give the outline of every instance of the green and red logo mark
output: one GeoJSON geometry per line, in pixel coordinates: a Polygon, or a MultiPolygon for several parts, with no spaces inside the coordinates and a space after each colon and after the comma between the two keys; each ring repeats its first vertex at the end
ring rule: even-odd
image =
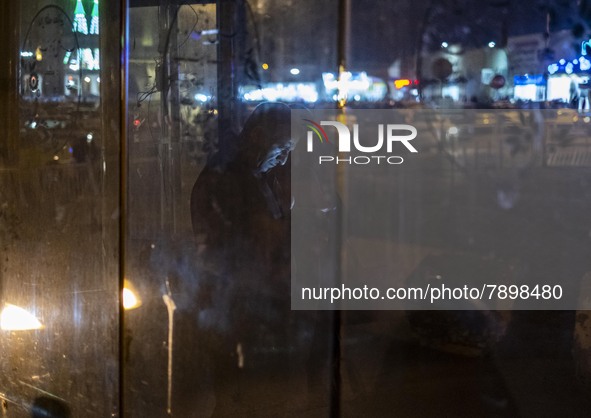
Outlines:
{"type": "Polygon", "coordinates": [[[308,128],[314,132],[322,144],[323,143],[325,142],[330,143],[330,142],[327,135],[325,131],[320,124],[308,119],[302,119],[306,122],[308,122],[307,127],[308,128]]]}

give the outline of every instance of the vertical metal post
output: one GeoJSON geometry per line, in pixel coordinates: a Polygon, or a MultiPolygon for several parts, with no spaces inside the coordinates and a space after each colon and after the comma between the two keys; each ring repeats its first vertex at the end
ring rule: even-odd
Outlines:
{"type": "Polygon", "coordinates": [[[116,408],[119,417],[125,416],[125,398],[126,376],[125,371],[126,327],[123,303],[123,290],[126,273],[128,226],[127,194],[128,172],[127,125],[128,103],[128,56],[129,0],[123,0],[119,2],[101,2],[99,16],[109,16],[108,20],[101,17],[99,21],[101,35],[100,40],[101,62],[119,62],[120,66],[114,65],[102,66],[101,71],[102,80],[101,87],[102,137],[102,161],[103,165],[102,176],[103,199],[102,220],[108,219],[114,208],[119,208],[119,219],[118,230],[114,231],[103,225],[103,242],[114,242],[110,249],[118,258],[117,266],[105,265],[106,277],[110,277],[111,271],[117,269],[118,321],[117,339],[118,343],[118,395],[116,408]],[[111,97],[111,92],[119,92],[119,106],[116,106],[117,97],[111,97]]]}
{"type": "Polygon", "coordinates": [[[176,31],[178,24],[178,15],[182,6],[169,7],[169,19],[173,24],[173,28],[174,36],[171,35],[171,40],[168,57],[169,64],[168,66],[170,85],[169,113],[170,117],[169,134],[170,138],[168,150],[168,172],[169,180],[167,196],[169,200],[169,209],[170,231],[173,235],[177,233],[177,225],[179,205],[179,201],[181,194],[181,162],[180,157],[181,135],[180,94],[179,92],[180,86],[179,82],[180,76],[178,54],[178,38],[176,35],[176,31]]]}
{"type": "MultiPolygon", "coordinates": [[[[16,124],[18,119],[17,90],[17,81],[16,77],[18,65],[18,44],[16,36],[18,17],[17,12],[20,5],[16,2],[1,2],[0,7],[0,37],[4,42],[0,43],[0,170],[4,170],[8,166],[12,166],[17,162],[18,150],[17,146],[18,128],[16,124]]],[[[3,266],[4,261],[0,259],[0,294],[3,294],[4,281],[3,266]]]]}
{"type": "Polygon", "coordinates": [[[339,68],[346,69],[348,62],[348,55],[350,39],[350,23],[351,5],[350,0],[339,0],[338,20],[338,36],[337,55],[339,68]]]}
{"type": "Polygon", "coordinates": [[[237,127],[236,121],[238,113],[236,107],[237,87],[236,66],[235,35],[237,31],[236,19],[237,7],[235,0],[217,0],[217,8],[216,12],[217,26],[219,31],[218,46],[218,63],[217,70],[218,82],[217,86],[218,100],[218,148],[222,163],[226,162],[229,156],[230,148],[233,135],[237,127]]]}
{"type": "MultiPolygon", "coordinates": [[[[541,167],[547,167],[547,146],[548,142],[552,139],[552,135],[555,130],[557,125],[556,123],[548,122],[545,129],[542,143],[541,156],[541,167]]],[[[587,153],[588,147],[588,136],[585,136],[586,145],[585,149],[587,153]]]]}
{"type": "Polygon", "coordinates": [[[19,54],[17,26],[20,6],[18,2],[1,2],[0,7],[0,35],[4,41],[0,45],[0,161],[13,166],[18,160],[18,94],[19,54]]]}
{"type": "MultiPolygon", "coordinates": [[[[351,5],[350,0],[339,0],[338,7],[339,7],[338,14],[337,56],[338,64],[338,77],[340,81],[342,78],[342,74],[347,71],[350,36],[350,25],[351,5]]],[[[341,91],[342,87],[339,82],[338,105],[340,109],[344,108],[347,98],[341,91]]]]}
{"type": "MultiPolygon", "coordinates": [[[[343,327],[342,312],[339,310],[333,311],[332,324],[333,336],[332,334],[331,361],[332,366],[331,375],[332,379],[330,402],[330,413],[332,417],[339,417],[341,414],[340,406],[341,402],[342,382],[341,364],[342,354],[343,327]]],[[[351,5],[350,0],[339,0],[338,5],[338,23],[337,46],[338,76],[339,81],[342,80],[342,74],[347,70],[350,32],[350,25],[351,5]]],[[[336,279],[339,283],[342,279],[342,244],[343,214],[339,211],[337,223],[338,226],[336,243],[337,247],[337,264],[336,279]]],[[[347,101],[346,92],[342,92],[342,87],[339,82],[338,106],[343,112],[347,101]]],[[[338,172],[336,178],[339,178],[338,172]]]]}
{"type": "Polygon", "coordinates": [[[424,13],[419,27],[419,32],[417,40],[416,53],[416,66],[415,70],[416,74],[416,78],[419,83],[417,87],[418,91],[419,100],[422,102],[424,98],[423,95],[423,60],[422,51],[424,44],[424,40],[425,32],[435,5],[435,0],[431,0],[424,13]]]}
{"type": "Polygon", "coordinates": [[[162,57],[160,70],[162,86],[161,97],[161,134],[159,144],[159,159],[161,176],[160,183],[161,205],[161,230],[166,234],[175,234],[177,226],[177,200],[180,195],[180,113],[179,80],[179,63],[177,57],[177,48],[178,44],[177,33],[179,6],[172,4],[168,4],[159,7],[159,19],[162,24],[160,31],[160,52],[162,57]]]}

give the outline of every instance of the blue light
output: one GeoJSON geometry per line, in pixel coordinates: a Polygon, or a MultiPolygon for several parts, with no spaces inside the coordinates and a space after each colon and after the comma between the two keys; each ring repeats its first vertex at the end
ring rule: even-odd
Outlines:
{"type": "Polygon", "coordinates": [[[566,61],[563,59],[562,58],[559,62],[560,65],[565,65],[566,61]]]}
{"type": "Polygon", "coordinates": [[[536,85],[540,86],[545,84],[545,82],[544,77],[540,74],[538,75],[530,75],[518,76],[514,76],[514,85],[517,86],[532,85],[536,85]]]}
{"type": "Polygon", "coordinates": [[[553,74],[557,72],[559,68],[560,67],[556,64],[550,64],[548,67],[548,72],[551,74],[553,74]]]}
{"type": "Polygon", "coordinates": [[[204,103],[208,101],[209,99],[210,98],[206,95],[201,93],[196,93],[194,97],[196,101],[204,103]]]}
{"type": "Polygon", "coordinates": [[[566,66],[565,69],[566,73],[568,74],[572,74],[573,70],[573,64],[569,62],[566,66]]]}
{"type": "Polygon", "coordinates": [[[580,66],[580,70],[582,71],[586,71],[590,69],[591,69],[591,61],[583,57],[582,56],[579,60],[580,66]]]}

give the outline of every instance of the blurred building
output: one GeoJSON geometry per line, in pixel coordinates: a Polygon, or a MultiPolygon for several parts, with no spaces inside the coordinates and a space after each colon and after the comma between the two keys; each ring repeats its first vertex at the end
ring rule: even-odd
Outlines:
{"type": "Polygon", "coordinates": [[[92,101],[97,99],[100,93],[99,24],[99,0],[85,1],[77,0],[65,5],[46,5],[46,12],[40,12],[37,17],[23,26],[23,44],[20,52],[21,64],[21,92],[25,98],[58,101],[92,101]]]}

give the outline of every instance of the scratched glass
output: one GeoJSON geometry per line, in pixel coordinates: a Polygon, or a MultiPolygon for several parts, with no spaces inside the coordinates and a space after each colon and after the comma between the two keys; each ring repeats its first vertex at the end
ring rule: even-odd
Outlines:
{"type": "Polygon", "coordinates": [[[109,2],[60,0],[5,2],[1,5],[0,80],[0,301],[0,415],[8,417],[74,417],[107,417],[118,412],[118,271],[117,264],[118,248],[119,126],[119,79],[117,63],[117,34],[105,25],[104,15],[112,16],[109,25],[117,26],[119,9],[109,2]]]}
{"type": "MultiPolygon", "coordinates": [[[[524,297],[554,298],[560,291],[583,298],[589,293],[589,179],[591,7],[590,0],[399,0],[395,1],[231,0],[185,2],[146,0],[20,0],[0,4],[0,417],[103,417],[452,416],[588,416],[591,408],[590,314],[585,310],[538,311],[490,309],[443,311],[379,310],[337,311],[291,310],[290,283],[303,277],[328,285],[341,274],[361,271],[374,278],[384,274],[384,263],[395,269],[400,280],[492,279],[502,285],[490,290],[510,306],[522,306],[524,297]],[[291,171],[306,139],[289,136],[289,113],[302,110],[315,141],[323,136],[310,109],[334,109],[345,105],[343,121],[358,109],[446,112],[450,120],[481,115],[464,126],[422,122],[419,128],[429,144],[420,144],[417,163],[386,179],[332,169],[291,171]],[[298,210],[312,236],[294,258],[288,240],[298,210]],[[341,193],[355,186],[365,219],[341,227],[354,194],[341,193]],[[493,140],[499,121],[485,116],[498,107],[511,116],[502,139],[493,140]],[[390,206],[387,228],[377,214],[375,195],[390,206]],[[332,224],[337,234],[355,232],[344,245],[321,231],[332,224]],[[522,277],[552,287],[523,286],[522,277]],[[397,240],[384,243],[384,235],[394,228],[397,240]],[[491,140],[474,141],[476,131],[491,140]]],[[[314,151],[330,145],[314,142],[314,151]]]]}
{"type": "Polygon", "coordinates": [[[303,416],[311,409],[330,411],[333,349],[333,314],[292,313],[289,298],[289,155],[294,145],[289,140],[289,106],[283,105],[256,106],[268,100],[313,104],[323,92],[318,85],[319,69],[335,72],[337,67],[332,45],[336,42],[334,1],[319,5],[284,2],[214,2],[182,4],[132,1],[129,11],[128,172],[126,179],[128,202],[125,273],[130,300],[124,319],[124,406],[126,416],[142,418],[168,416],[281,416],[287,412],[303,416]],[[298,58],[306,51],[314,60],[298,58]],[[313,46],[312,38],[323,39],[313,46]]]}
{"type": "MultiPolygon", "coordinates": [[[[587,224],[583,215],[585,178],[583,139],[559,145],[559,138],[586,138],[582,113],[577,133],[565,127],[572,112],[558,113],[559,107],[586,107],[585,92],[567,73],[581,75],[586,63],[575,50],[585,35],[586,6],[568,2],[431,1],[353,2],[338,19],[340,2],[281,2],[217,3],[218,7],[184,5],[176,8],[131,8],[129,134],[130,147],[127,279],[135,286],[142,305],[126,312],[126,413],[132,416],[344,416],[529,415],[569,413],[584,416],[588,405],[582,383],[588,375],[586,317],[573,311],[538,312],[501,310],[422,312],[400,311],[288,312],[286,276],[297,274],[329,281],[342,269],[356,267],[375,277],[383,273],[375,259],[391,265],[402,264],[407,277],[495,277],[508,286],[499,291],[510,302],[512,278],[540,276],[585,285],[587,224]],[[473,174],[470,133],[434,124],[428,129],[434,143],[421,153],[439,157],[438,164],[422,163],[385,184],[340,172],[298,172],[296,178],[307,194],[297,196],[284,185],[302,141],[288,144],[283,138],[285,107],[255,105],[276,100],[294,108],[334,108],[337,100],[346,100],[347,108],[440,108],[461,115],[463,109],[555,107],[552,138],[539,131],[490,146],[518,167],[498,178],[497,162],[478,160],[478,173],[473,174]],[[285,215],[301,208],[309,226],[339,220],[349,196],[329,194],[323,187],[331,179],[344,189],[360,183],[365,196],[387,189],[383,199],[394,206],[390,221],[404,239],[394,245],[375,247],[375,239],[387,229],[377,223],[340,248],[316,230],[296,262],[283,254],[285,215]],[[529,176],[530,150],[536,137],[548,145],[544,176],[529,176]],[[491,211],[515,227],[496,229],[491,211]],[[525,202],[534,210],[517,217],[525,202]],[[557,201],[559,195],[574,199],[571,205],[557,201]],[[565,207],[577,214],[568,219],[562,214],[565,207]],[[582,164],[569,161],[566,155],[578,155],[582,164]],[[546,237],[543,231],[560,231],[559,236],[546,237]],[[347,71],[337,73],[342,58],[347,71]],[[470,174],[459,177],[465,165],[470,174]],[[517,245],[524,252],[510,253],[517,245]],[[293,153],[285,162],[285,149],[293,153]],[[490,248],[503,250],[503,258],[490,248]]],[[[484,131],[492,123],[484,118],[474,123],[484,131]]],[[[365,223],[382,218],[368,215],[365,223]]]]}

